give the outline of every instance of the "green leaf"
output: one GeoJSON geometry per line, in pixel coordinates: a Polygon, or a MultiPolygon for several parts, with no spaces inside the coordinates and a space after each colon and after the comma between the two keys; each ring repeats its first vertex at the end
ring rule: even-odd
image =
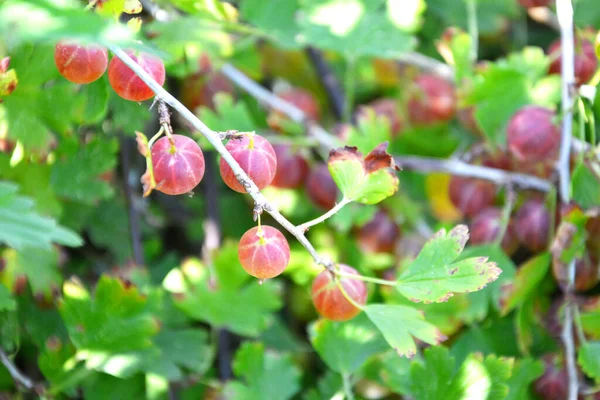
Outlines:
{"type": "Polygon", "coordinates": [[[92,375],[83,385],[83,395],[85,399],[94,400],[100,400],[109,398],[114,399],[145,399],[145,392],[144,381],[142,376],[137,376],[131,379],[124,380],[105,374],[97,373],[92,375]]]}
{"type": "Polygon", "coordinates": [[[12,183],[0,181],[0,242],[16,249],[22,249],[26,247],[49,249],[52,242],[68,246],[76,247],[82,245],[82,240],[77,234],[59,225],[52,219],[43,217],[33,212],[34,203],[30,199],[17,195],[18,187],[12,183]]]}
{"type": "Polygon", "coordinates": [[[99,200],[112,197],[113,189],[108,183],[100,179],[100,175],[115,168],[117,161],[117,153],[120,145],[116,139],[106,140],[95,136],[94,139],[87,143],[73,154],[69,154],[62,160],[57,162],[53,167],[51,181],[57,194],[66,198],[88,204],[92,204],[99,200]]]}
{"type": "Polygon", "coordinates": [[[358,370],[369,357],[388,348],[386,343],[382,339],[377,330],[362,314],[349,321],[343,322],[337,322],[321,319],[309,325],[309,337],[312,345],[320,356],[330,369],[341,374],[351,374],[358,370]]]}
{"type": "Polygon", "coordinates": [[[454,358],[450,356],[448,349],[438,346],[424,349],[424,363],[413,362],[410,372],[411,382],[411,391],[414,398],[421,400],[430,400],[445,399],[449,385],[454,374],[455,362],[454,358]]]}
{"type": "Polygon", "coordinates": [[[199,114],[200,119],[214,130],[221,131],[225,131],[233,129],[243,132],[249,132],[254,131],[257,127],[256,123],[252,120],[252,117],[245,104],[240,101],[234,102],[232,96],[226,93],[217,93],[214,98],[215,107],[214,111],[206,107],[201,107],[199,114]]]}
{"type": "Polygon", "coordinates": [[[531,386],[534,381],[544,373],[544,366],[542,362],[538,360],[534,360],[529,358],[525,358],[516,361],[514,365],[512,374],[507,383],[509,387],[509,392],[505,400],[533,400],[534,398],[531,392],[531,386]]]}
{"type": "Polygon", "coordinates": [[[295,16],[300,7],[299,0],[289,0],[282,2],[266,2],[262,0],[244,0],[240,6],[240,13],[242,18],[253,25],[258,27],[269,37],[276,41],[281,45],[289,49],[300,48],[300,44],[295,41],[300,28],[297,24],[295,16]]]}
{"type": "Polygon", "coordinates": [[[49,298],[54,290],[58,290],[62,282],[62,277],[58,270],[58,264],[59,254],[57,248],[50,248],[49,250],[33,248],[26,248],[21,251],[16,251],[12,249],[5,251],[3,255],[6,261],[6,268],[13,277],[26,276],[34,295],[44,294],[49,298]]]}
{"type": "Polygon", "coordinates": [[[233,369],[237,377],[245,379],[245,384],[238,381],[228,383],[225,389],[226,397],[244,400],[278,399],[285,400],[295,395],[300,389],[300,379],[301,373],[298,367],[294,365],[290,355],[281,355],[270,351],[266,351],[263,344],[258,342],[244,342],[237,352],[233,364],[233,369]]]}
{"type": "Polygon", "coordinates": [[[16,303],[7,287],[1,284],[0,285],[0,312],[5,311],[15,311],[16,309],[16,303]]]}
{"type": "Polygon", "coordinates": [[[596,383],[600,383],[600,342],[587,342],[582,345],[579,350],[578,355],[578,362],[582,369],[585,374],[590,377],[596,381],[596,383]]]}
{"type": "Polygon", "coordinates": [[[224,328],[241,335],[255,337],[267,328],[272,318],[271,313],[281,307],[280,289],[278,283],[270,280],[261,285],[244,271],[239,262],[237,254],[237,244],[227,243],[214,257],[214,268],[217,276],[211,276],[211,272],[197,259],[188,259],[180,268],[172,269],[163,281],[163,287],[174,295],[175,305],[191,318],[209,323],[214,326],[224,328]]]}
{"type": "Polygon", "coordinates": [[[572,181],[571,183],[572,187],[573,200],[577,202],[582,207],[585,209],[592,207],[597,207],[600,203],[600,177],[596,176],[589,168],[588,166],[582,163],[577,166],[573,172],[572,181]]]}
{"type": "Polygon", "coordinates": [[[384,116],[378,116],[372,108],[366,107],[362,112],[357,125],[357,126],[348,126],[349,131],[347,143],[351,146],[356,146],[360,152],[367,153],[372,149],[376,148],[381,143],[391,141],[392,137],[390,123],[389,119],[384,116]]]}
{"type": "Polygon", "coordinates": [[[387,143],[381,143],[363,159],[362,154],[358,152],[356,147],[347,147],[335,149],[330,151],[328,162],[328,168],[336,184],[346,200],[359,202],[365,204],[375,204],[392,195],[398,190],[399,182],[396,172],[397,168],[392,157],[386,151],[387,143]]]}
{"type": "Polygon", "coordinates": [[[551,260],[551,256],[547,251],[535,257],[522,264],[518,270],[514,281],[511,285],[506,287],[507,293],[506,298],[504,299],[501,311],[502,315],[506,315],[518,305],[520,305],[532,295],[547,273],[550,267],[551,260]]]}
{"type": "Polygon", "coordinates": [[[501,272],[494,262],[489,262],[487,257],[472,258],[454,262],[462,251],[468,239],[468,228],[463,225],[459,225],[446,234],[445,228],[436,233],[425,245],[417,257],[404,271],[400,276],[396,287],[399,292],[414,302],[444,302],[455,293],[461,293],[477,291],[483,289],[487,284],[496,280],[501,272]]]}
{"type": "Polygon", "coordinates": [[[400,356],[411,358],[416,354],[416,344],[413,337],[432,345],[437,345],[446,338],[435,326],[425,321],[424,316],[422,312],[411,307],[395,305],[371,304],[366,306],[364,310],[366,314],[381,332],[388,343],[400,356]]]}

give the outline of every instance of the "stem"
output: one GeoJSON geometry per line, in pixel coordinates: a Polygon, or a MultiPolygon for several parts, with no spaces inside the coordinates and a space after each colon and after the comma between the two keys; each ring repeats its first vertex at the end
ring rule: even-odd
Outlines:
{"type": "Polygon", "coordinates": [[[478,44],[479,36],[477,16],[477,11],[476,0],[465,0],[466,4],[468,28],[471,39],[472,44],[471,49],[471,59],[472,63],[476,63],[478,58],[478,44]]]}
{"type": "Polygon", "coordinates": [[[496,238],[494,244],[500,247],[506,233],[510,220],[510,216],[514,207],[516,195],[511,185],[507,185],[506,189],[505,202],[503,209],[500,229],[496,238]]]}
{"type": "Polygon", "coordinates": [[[396,281],[391,281],[383,279],[376,278],[359,275],[353,274],[348,274],[340,271],[334,270],[335,274],[340,277],[358,280],[389,286],[395,286],[399,283],[396,281]]]}
{"type": "Polygon", "coordinates": [[[342,373],[344,392],[346,400],[354,400],[354,395],[352,391],[352,386],[351,381],[350,374],[346,373],[342,373]]]}
{"type": "Polygon", "coordinates": [[[297,226],[297,229],[302,232],[306,232],[309,228],[313,226],[323,222],[334,215],[346,205],[353,201],[344,198],[331,209],[321,216],[305,223],[297,226]]]}
{"type": "Polygon", "coordinates": [[[164,132],[164,128],[165,127],[161,126],[159,131],[152,137],[148,143],[148,148],[150,151],[153,145],[160,137],[164,132]]]}
{"type": "Polygon", "coordinates": [[[343,119],[344,122],[350,122],[352,115],[354,99],[354,83],[354,70],[355,58],[347,58],[345,75],[344,80],[344,86],[346,95],[345,97],[343,119]]]}
{"type": "Polygon", "coordinates": [[[34,384],[32,380],[21,372],[12,362],[4,351],[4,350],[0,348],[0,361],[8,371],[11,376],[16,383],[24,387],[25,389],[30,390],[34,388],[34,384]]]}
{"type": "Polygon", "coordinates": [[[299,230],[276,209],[265,197],[243,169],[239,165],[222,143],[219,133],[212,130],[201,121],[189,110],[159,84],[142,68],[134,61],[120,48],[114,45],[110,45],[109,49],[143,81],[161,100],[168,104],[176,111],[198,131],[203,134],[223,159],[231,168],[239,182],[246,188],[247,192],[255,202],[256,207],[269,213],[281,226],[292,234],[307,250],[313,258],[316,263],[324,266],[330,270],[333,266],[332,261],[322,257],[318,254],[314,247],[305,236],[303,232],[299,230]]]}

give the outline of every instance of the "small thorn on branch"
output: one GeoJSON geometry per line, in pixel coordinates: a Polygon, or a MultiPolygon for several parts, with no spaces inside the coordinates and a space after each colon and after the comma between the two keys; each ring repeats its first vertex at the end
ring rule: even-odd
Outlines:
{"type": "Polygon", "coordinates": [[[223,140],[241,139],[243,135],[243,134],[236,130],[227,130],[229,131],[222,132],[218,132],[220,139],[223,140]]]}

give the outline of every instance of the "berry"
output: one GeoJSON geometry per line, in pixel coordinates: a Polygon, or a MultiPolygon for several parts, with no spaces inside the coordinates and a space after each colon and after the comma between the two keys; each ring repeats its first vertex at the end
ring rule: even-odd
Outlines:
{"type": "Polygon", "coordinates": [[[367,112],[368,109],[372,109],[376,116],[386,118],[389,123],[391,132],[393,136],[397,136],[402,131],[402,121],[399,114],[397,101],[395,99],[387,98],[383,98],[374,101],[367,105],[360,107],[357,113],[356,121],[360,124],[362,119],[366,118],[367,112]]]}
{"type": "Polygon", "coordinates": [[[71,82],[78,84],[87,84],[97,80],[103,75],[107,68],[108,62],[108,54],[106,49],[97,45],[83,45],[70,41],[62,41],[56,44],[54,58],[57,68],[61,75],[71,82]]]}
{"type": "Polygon", "coordinates": [[[205,169],[205,163],[203,154],[197,143],[189,137],[181,135],[172,135],[173,141],[173,145],[170,141],[168,137],[162,137],[153,145],[151,150],[154,175],[157,186],[157,190],[169,195],[179,195],[189,192],[196,187],[203,177],[205,169]]]}
{"type": "Polygon", "coordinates": [[[556,158],[557,156],[560,143],[560,134],[559,130],[553,121],[554,116],[554,112],[548,109],[537,106],[525,106],[515,113],[509,121],[507,129],[507,134],[508,148],[512,155],[517,161],[532,163],[556,158]]]}
{"type": "MultiPolygon", "coordinates": [[[[593,76],[598,66],[598,61],[593,44],[588,39],[581,39],[576,42],[575,51],[574,65],[575,81],[577,85],[586,84],[593,76]]],[[[553,60],[549,68],[549,74],[561,74],[561,42],[559,38],[549,46],[548,53],[552,60],[553,60]]]]}
{"type": "MultiPolygon", "coordinates": [[[[227,143],[226,148],[259,189],[262,189],[270,184],[274,179],[277,168],[277,160],[275,152],[273,148],[269,142],[261,136],[255,134],[251,135],[244,135],[240,138],[231,140],[227,143]]],[[[224,159],[220,159],[220,170],[222,178],[227,185],[232,189],[240,193],[246,193],[246,189],[236,178],[234,172],[224,159]]]]}
{"type": "Polygon", "coordinates": [[[449,187],[449,195],[452,202],[465,216],[474,216],[493,203],[496,193],[496,187],[493,183],[483,180],[456,176],[452,176],[449,187]]]}
{"type": "MultiPolygon", "coordinates": [[[[293,88],[288,90],[278,93],[278,97],[295,106],[303,112],[308,120],[312,120],[315,121],[319,119],[320,113],[319,107],[317,102],[311,93],[302,89],[297,88],[293,88]]],[[[268,124],[272,129],[280,131],[284,128],[284,121],[288,120],[288,117],[284,114],[277,110],[273,109],[269,114],[267,121],[268,124]]]]}
{"type": "Polygon", "coordinates": [[[282,188],[295,188],[300,186],[305,180],[309,172],[309,167],[304,157],[294,151],[290,145],[275,145],[273,147],[276,155],[277,163],[277,171],[271,185],[282,188]]]}
{"type": "Polygon", "coordinates": [[[378,211],[371,220],[360,228],[357,234],[357,239],[359,247],[363,252],[378,253],[393,253],[397,241],[400,236],[400,230],[397,224],[383,211],[378,211]]]}
{"type": "MultiPolygon", "coordinates": [[[[584,292],[594,287],[600,280],[600,264],[596,262],[586,253],[583,258],[578,258],[575,263],[575,288],[577,291],[584,292]]],[[[552,266],[553,274],[556,280],[561,286],[565,287],[568,281],[568,265],[554,258],[552,266]]]]}
{"type": "Polygon", "coordinates": [[[550,226],[550,221],[551,217],[549,212],[545,206],[543,201],[535,199],[531,199],[526,202],[520,207],[515,216],[515,231],[518,238],[522,245],[535,252],[540,251],[546,248],[548,244],[548,238],[550,226]]]}
{"type": "MultiPolygon", "coordinates": [[[[127,100],[140,102],[152,98],[154,93],[134,72],[117,57],[113,57],[108,67],[108,74],[109,82],[114,91],[121,97],[127,100]]],[[[161,59],[150,54],[141,52],[137,53],[131,50],[126,50],[127,55],[143,68],[153,79],[161,85],[163,85],[165,80],[165,70],[164,65],[161,59]]]]}
{"type": "MultiPolygon", "coordinates": [[[[470,244],[475,245],[480,245],[494,242],[497,238],[501,228],[502,220],[502,211],[498,208],[490,207],[485,209],[475,217],[470,225],[470,244]]],[[[509,222],[501,243],[502,248],[509,254],[512,254],[518,246],[513,224],[509,222]]]]}
{"type": "MultiPolygon", "coordinates": [[[[334,321],[345,321],[351,319],[360,313],[360,309],[356,307],[346,299],[334,279],[331,272],[325,270],[318,275],[313,282],[311,293],[314,305],[321,316],[334,321]]],[[[339,277],[340,283],[343,287],[347,295],[356,303],[362,305],[366,304],[367,290],[365,283],[360,280],[343,277],[339,277]]],[[[346,274],[360,275],[355,269],[345,265],[339,265],[339,270],[346,274]]]]}
{"type": "Polygon", "coordinates": [[[526,8],[542,7],[549,6],[552,2],[552,0],[518,0],[521,5],[522,6],[526,8]]]}
{"type": "Polygon", "coordinates": [[[307,195],[313,204],[321,208],[328,210],[334,207],[337,199],[338,192],[338,188],[329,171],[327,164],[322,163],[313,168],[310,172],[305,185],[307,195]]]}
{"type": "Polygon", "coordinates": [[[545,355],[543,359],[545,369],[543,375],[537,379],[534,385],[535,392],[542,400],[561,399],[566,399],[568,396],[568,375],[564,368],[558,364],[556,358],[550,355],[545,355]]]}
{"type": "Polygon", "coordinates": [[[248,274],[260,279],[267,279],[275,277],[282,273],[288,264],[290,257],[290,249],[287,241],[282,233],[274,227],[263,225],[260,227],[253,227],[244,234],[240,240],[238,250],[238,255],[241,265],[248,274]]]}
{"type": "Polygon", "coordinates": [[[421,125],[428,125],[443,122],[448,122],[454,117],[456,109],[456,100],[455,89],[453,85],[445,80],[435,75],[430,75],[426,74],[418,77],[414,82],[415,87],[408,101],[408,113],[410,121],[414,124],[421,125]]]}
{"type": "Polygon", "coordinates": [[[217,93],[223,92],[233,96],[235,93],[235,89],[229,80],[222,74],[218,72],[214,73],[208,73],[199,72],[184,79],[181,86],[181,99],[183,104],[189,109],[193,111],[202,106],[215,110],[214,98],[217,93]]]}
{"type": "Polygon", "coordinates": [[[593,257],[600,260],[600,216],[590,218],[587,222],[586,225],[587,236],[586,245],[593,257]]]}

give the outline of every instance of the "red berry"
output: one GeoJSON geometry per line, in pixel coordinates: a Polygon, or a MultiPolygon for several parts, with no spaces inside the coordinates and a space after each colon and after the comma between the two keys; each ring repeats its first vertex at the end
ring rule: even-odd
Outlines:
{"type": "Polygon", "coordinates": [[[107,68],[108,62],[108,54],[106,49],[98,45],[83,45],[70,41],[62,41],[56,44],[54,56],[56,66],[61,75],[71,82],[79,84],[87,84],[97,80],[103,75],[107,68]]]}
{"type": "Polygon", "coordinates": [[[559,364],[558,364],[555,356],[547,355],[543,357],[545,369],[543,375],[535,381],[534,388],[535,392],[543,400],[551,400],[566,399],[568,396],[568,375],[564,368],[559,364]]]}
{"type": "MultiPolygon", "coordinates": [[[[318,275],[313,282],[311,293],[314,305],[321,316],[334,321],[345,321],[351,319],[360,313],[360,309],[356,307],[346,299],[334,280],[331,272],[325,270],[318,275]]],[[[339,277],[340,282],[348,296],[356,303],[362,305],[366,304],[367,294],[367,289],[365,283],[361,280],[343,277],[339,277]]],[[[360,275],[355,269],[345,265],[339,265],[339,270],[346,274],[360,275]]]]}
{"type": "Polygon", "coordinates": [[[197,143],[189,137],[181,135],[172,135],[173,141],[173,145],[170,141],[168,137],[163,137],[156,142],[151,149],[154,174],[157,185],[156,190],[171,195],[179,195],[189,192],[196,187],[203,177],[205,169],[205,163],[203,154],[197,143]]]}
{"type": "MultiPolygon", "coordinates": [[[[578,258],[575,263],[575,289],[580,292],[586,291],[594,287],[600,280],[600,264],[592,259],[589,254],[585,254],[583,258],[578,258]]],[[[553,259],[552,269],[555,279],[561,286],[566,287],[568,280],[568,265],[557,259],[553,259]]]]}
{"type": "Polygon", "coordinates": [[[473,216],[477,214],[487,207],[493,204],[496,193],[496,187],[493,183],[483,180],[456,176],[452,176],[449,187],[449,195],[452,202],[465,216],[473,216]]]}
{"type": "MultiPolygon", "coordinates": [[[[108,72],[109,82],[114,91],[121,97],[127,100],[140,102],[152,98],[154,93],[136,74],[117,57],[113,57],[108,68],[108,72]]],[[[163,86],[165,79],[165,70],[164,65],[161,59],[150,54],[141,52],[137,53],[131,50],[126,50],[126,53],[150,75],[157,82],[163,86]]]]}
{"type": "MultiPolygon", "coordinates": [[[[502,212],[500,209],[493,207],[489,207],[484,210],[475,217],[470,225],[470,244],[475,245],[480,245],[494,242],[497,238],[502,224],[502,212]]],[[[509,222],[505,233],[501,243],[502,248],[509,254],[512,254],[518,246],[513,224],[509,222]]]]}
{"type": "MultiPolygon", "coordinates": [[[[255,135],[243,135],[241,139],[234,139],[229,141],[226,146],[227,149],[242,168],[254,182],[260,190],[267,186],[273,181],[277,168],[277,160],[275,152],[273,148],[269,142],[261,136],[255,135]]],[[[233,171],[223,158],[220,161],[220,170],[222,178],[227,185],[232,189],[241,193],[246,193],[246,190],[241,183],[237,180],[233,171]]]]}
{"type": "MultiPolygon", "coordinates": [[[[575,48],[574,69],[575,77],[575,81],[577,85],[585,84],[592,78],[595,73],[598,66],[598,61],[593,44],[588,39],[579,39],[576,43],[575,48]]],[[[549,46],[548,53],[553,61],[550,65],[549,72],[551,74],[561,74],[561,42],[559,38],[549,46]]]]}
{"type": "Polygon", "coordinates": [[[535,199],[531,199],[526,202],[520,207],[515,216],[515,231],[518,238],[522,245],[535,252],[540,251],[546,248],[548,244],[548,238],[550,226],[550,214],[545,206],[543,201],[535,199]]]}
{"type": "Polygon", "coordinates": [[[532,163],[549,159],[556,159],[560,143],[560,133],[558,127],[553,123],[554,112],[548,109],[537,106],[525,106],[515,113],[508,124],[507,131],[507,138],[509,151],[517,161],[532,163]]]}
{"type": "Polygon", "coordinates": [[[238,251],[238,255],[241,265],[248,274],[260,279],[267,279],[275,277],[282,273],[288,264],[290,257],[290,249],[287,241],[282,233],[278,230],[270,226],[262,225],[262,236],[259,236],[259,227],[253,227],[244,234],[240,240],[238,251]]]}
{"type": "MultiPolygon", "coordinates": [[[[278,93],[278,97],[295,106],[302,111],[309,120],[315,121],[319,119],[320,115],[319,105],[311,93],[299,88],[294,88],[278,93]]],[[[269,115],[267,120],[268,124],[272,129],[277,130],[283,129],[283,121],[288,120],[288,117],[284,114],[277,110],[272,110],[269,115]]]]}
{"type": "Polygon", "coordinates": [[[426,75],[418,76],[415,81],[415,87],[408,101],[408,112],[410,120],[413,124],[426,125],[449,121],[454,117],[456,109],[456,100],[455,89],[453,85],[445,80],[435,75],[426,75]]]}
{"type": "Polygon", "coordinates": [[[552,2],[552,0],[518,0],[521,5],[526,8],[542,7],[549,6],[552,2]]]}
{"type": "Polygon", "coordinates": [[[371,220],[360,228],[357,235],[358,245],[363,252],[378,253],[394,253],[396,243],[400,235],[400,230],[397,224],[383,211],[378,211],[371,220]]]}
{"type": "Polygon", "coordinates": [[[397,136],[401,131],[403,126],[398,110],[399,107],[395,99],[383,98],[374,101],[369,104],[360,107],[357,114],[357,120],[359,124],[362,118],[366,118],[367,109],[372,109],[376,115],[387,119],[390,125],[390,129],[393,136],[397,136]]]}
{"type": "Polygon", "coordinates": [[[304,182],[309,171],[309,167],[304,157],[293,150],[291,145],[273,145],[277,160],[277,170],[274,178],[271,184],[273,186],[283,188],[294,188],[298,187],[304,182]]]}
{"type": "Polygon", "coordinates": [[[320,164],[312,169],[310,172],[305,185],[307,195],[313,204],[321,208],[328,210],[334,207],[338,196],[338,189],[336,184],[332,177],[326,164],[320,164]]]}
{"type": "Polygon", "coordinates": [[[184,105],[189,109],[193,111],[202,106],[212,109],[215,109],[214,98],[217,93],[223,92],[233,96],[235,93],[235,89],[229,80],[221,73],[208,73],[199,72],[184,79],[182,83],[181,94],[181,99],[184,105]]]}
{"type": "Polygon", "coordinates": [[[595,217],[591,218],[587,221],[586,226],[587,236],[586,245],[593,257],[600,260],[600,215],[595,217]]]}

